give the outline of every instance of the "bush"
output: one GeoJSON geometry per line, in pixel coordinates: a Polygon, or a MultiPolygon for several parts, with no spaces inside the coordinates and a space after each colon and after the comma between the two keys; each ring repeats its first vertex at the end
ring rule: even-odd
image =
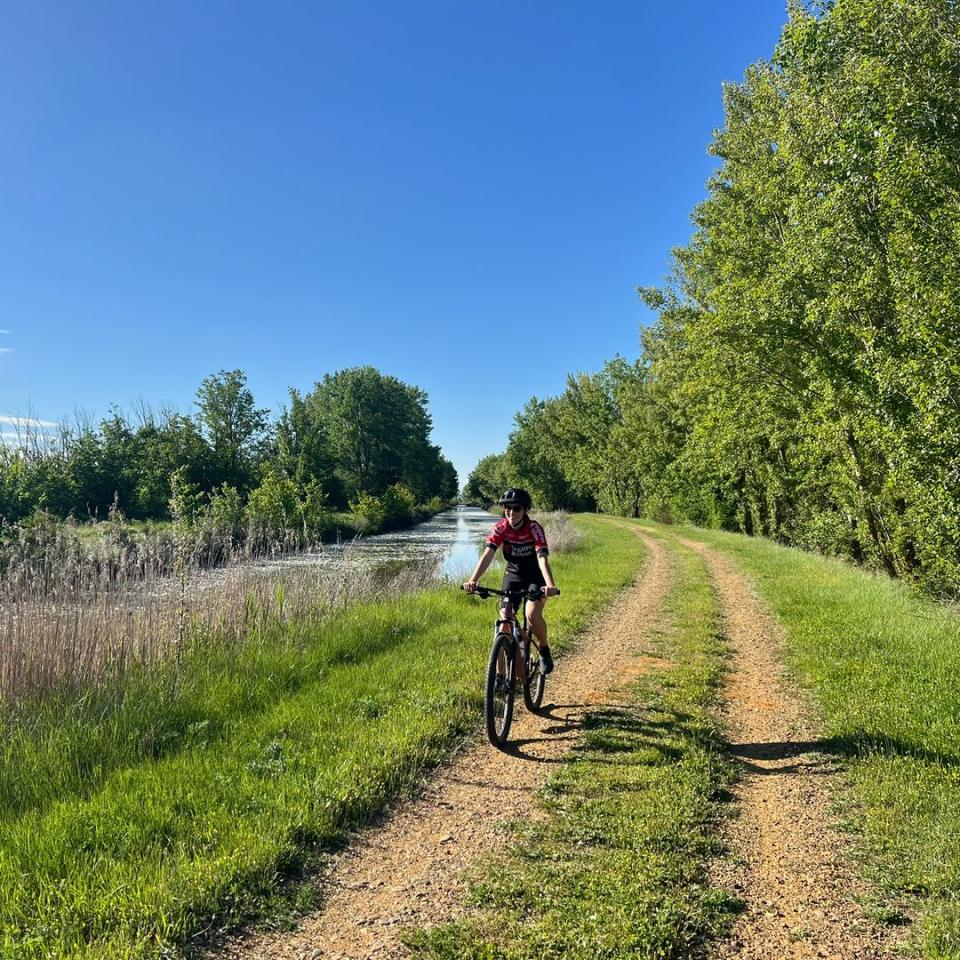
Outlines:
{"type": "Polygon", "coordinates": [[[237,488],[225,483],[220,487],[215,489],[210,495],[208,510],[208,515],[214,529],[228,536],[232,539],[236,539],[241,536],[244,528],[245,512],[242,498],[237,488]]]}
{"type": "Polygon", "coordinates": [[[169,502],[170,515],[174,521],[191,525],[203,514],[203,496],[198,486],[187,479],[186,468],[180,467],[171,474],[171,496],[169,502]]]}
{"type": "Polygon", "coordinates": [[[383,527],[387,515],[383,504],[380,499],[372,495],[364,493],[358,493],[356,500],[350,502],[350,509],[356,529],[361,532],[375,532],[383,527]]]}
{"type": "Polygon", "coordinates": [[[259,487],[251,492],[244,515],[249,537],[259,544],[283,542],[287,545],[302,545],[315,541],[330,524],[331,515],[322,486],[316,480],[300,485],[281,472],[272,470],[267,472],[259,487]]]}
{"type": "Polygon", "coordinates": [[[249,536],[256,542],[263,543],[283,540],[286,530],[299,526],[299,509],[297,485],[291,479],[271,470],[265,476],[260,485],[250,493],[245,513],[245,519],[249,536]]]}
{"type": "Polygon", "coordinates": [[[571,552],[577,549],[581,540],[580,531],[571,523],[569,514],[564,511],[556,511],[541,515],[537,518],[545,530],[549,548],[552,553],[560,553],[571,552]]]}
{"type": "Polygon", "coordinates": [[[332,513],[329,507],[326,494],[321,484],[315,480],[311,480],[302,488],[300,498],[300,518],[304,535],[307,540],[319,539],[324,530],[330,526],[332,519],[332,513]]]}
{"type": "Polygon", "coordinates": [[[388,488],[384,493],[381,499],[384,512],[384,525],[389,528],[402,526],[409,523],[415,517],[416,499],[412,491],[402,483],[397,483],[388,488]]]}

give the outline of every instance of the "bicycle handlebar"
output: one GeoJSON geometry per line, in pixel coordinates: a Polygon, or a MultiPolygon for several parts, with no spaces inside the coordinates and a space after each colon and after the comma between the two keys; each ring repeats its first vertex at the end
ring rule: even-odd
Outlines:
{"type": "MultiPolygon", "coordinates": [[[[532,600],[542,599],[543,595],[539,586],[532,584],[528,588],[524,588],[506,591],[490,587],[477,586],[474,590],[473,593],[483,599],[487,599],[492,595],[497,595],[513,600],[513,598],[526,596],[527,599],[532,600]]],[[[560,596],[559,588],[555,588],[557,593],[553,596],[560,596]]],[[[461,585],[462,590],[466,588],[461,585]]]]}

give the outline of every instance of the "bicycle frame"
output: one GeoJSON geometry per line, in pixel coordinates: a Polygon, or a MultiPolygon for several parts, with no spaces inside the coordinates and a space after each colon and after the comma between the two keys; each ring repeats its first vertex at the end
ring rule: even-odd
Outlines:
{"type": "Polygon", "coordinates": [[[527,676],[529,664],[531,627],[528,622],[525,601],[540,598],[538,593],[535,598],[530,589],[507,591],[477,586],[475,593],[483,599],[487,599],[491,594],[504,598],[500,610],[502,616],[495,621],[494,630],[494,638],[501,633],[509,633],[513,640],[511,655],[510,680],[517,679],[523,682],[527,676]],[[518,622],[516,608],[518,604],[522,607],[522,623],[518,622]]]}
{"type": "Polygon", "coordinates": [[[511,680],[515,672],[517,680],[523,681],[526,677],[528,672],[530,641],[530,630],[527,620],[525,602],[523,606],[523,620],[522,624],[518,622],[517,617],[509,598],[505,602],[501,609],[502,618],[496,620],[494,630],[494,636],[500,633],[510,633],[513,639],[512,652],[513,666],[511,672],[511,680]]]}
{"type": "Polygon", "coordinates": [[[494,626],[494,635],[487,672],[484,712],[488,737],[493,745],[502,749],[507,740],[513,715],[514,696],[517,682],[521,685],[525,706],[534,712],[540,707],[544,688],[544,677],[535,666],[531,666],[531,639],[532,629],[528,621],[525,600],[535,601],[541,597],[540,588],[533,584],[526,590],[505,591],[477,585],[472,592],[484,600],[495,594],[504,600],[494,626]],[[523,604],[522,623],[518,621],[516,610],[517,604],[523,604]]]}

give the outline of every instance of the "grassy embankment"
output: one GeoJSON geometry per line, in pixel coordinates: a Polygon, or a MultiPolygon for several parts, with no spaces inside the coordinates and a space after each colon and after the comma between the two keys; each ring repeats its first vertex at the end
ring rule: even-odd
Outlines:
{"type": "Polygon", "coordinates": [[[819,747],[844,759],[848,786],[844,798],[846,825],[858,834],[864,869],[879,889],[878,901],[864,904],[865,912],[889,923],[905,923],[911,914],[917,918],[910,940],[914,953],[930,960],[960,959],[960,621],[956,611],[916,596],[902,584],[865,573],[845,563],[787,549],[762,540],[685,528],[679,532],[727,552],[754,578],[764,599],[786,629],[789,664],[795,676],[810,692],[822,718],[823,740],[819,747]]]}
{"type": "MultiPolygon", "coordinates": [[[[351,827],[415,784],[458,735],[476,727],[493,608],[448,586],[383,602],[364,602],[316,621],[265,627],[234,644],[197,643],[178,662],[165,662],[80,698],[54,697],[2,713],[0,748],[0,957],[13,958],[171,956],[206,933],[251,917],[279,914],[310,889],[281,883],[310,865],[351,827]]],[[[559,584],[570,586],[550,614],[558,649],[636,572],[643,548],[631,532],[588,517],[580,549],[553,559],[559,584]]]]}
{"type": "Polygon", "coordinates": [[[735,905],[727,896],[709,887],[702,864],[717,851],[716,828],[721,792],[729,777],[711,710],[723,668],[723,643],[719,636],[717,605],[701,558],[674,546],[674,581],[659,621],[646,625],[645,649],[630,651],[664,657],[662,667],[628,685],[587,716],[584,741],[551,779],[540,797],[548,817],[512,825],[510,849],[481,865],[470,891],[475,908],[467,919],[411,935],[408,942],[421,960],[523,960],[589,960],[624,957],[691,957],[726,924],[735,905]]]}

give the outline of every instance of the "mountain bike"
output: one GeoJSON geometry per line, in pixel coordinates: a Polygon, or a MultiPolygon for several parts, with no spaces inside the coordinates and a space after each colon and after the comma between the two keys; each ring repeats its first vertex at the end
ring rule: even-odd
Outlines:
{"type": "Polygon", "coordinates": [[[518,686],[522,689],[524,702],[529,711],[536,712],[542,703],[546,679],[540,669],[539,649],[531,638],[532,631],[528,625],[524,600],[536,601],[542,598],[541,588],[532,583],[526,590],[518,589],[506,591],[478,585],[473,593],[484,600],[494,595],[508,599],[495,623],[493,640],[487,669],[484,704],[486,731],[491,744],[500,748],[506,743],[513,717],[515,691],[518,686]],[[518,623],[515,611],[518,606],[523,607],[523,623],[518,623]]]}

